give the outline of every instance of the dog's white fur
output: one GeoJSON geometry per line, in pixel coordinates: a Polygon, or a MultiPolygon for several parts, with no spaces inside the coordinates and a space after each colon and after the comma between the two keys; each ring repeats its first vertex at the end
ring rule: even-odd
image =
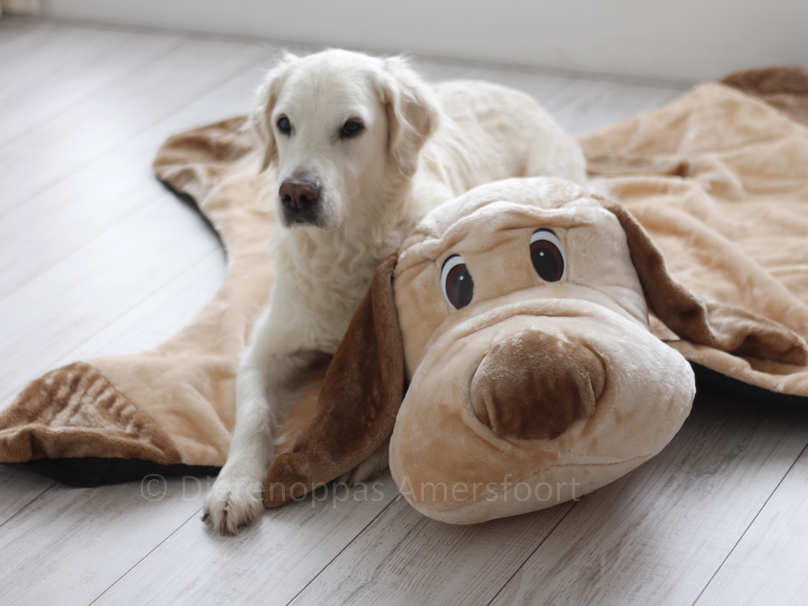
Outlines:
{"type": "MultiPolygon", "coordinates": [[[[528,95],[483,82],[449,82],[431,88],[400,58],[381,59],[342,50],[330,50],[300,58],[288,54],[267,76],[250,121],[265,147],[264,166],[282,225],[273,235],[271,247],[277,273],[268,311],[260,321],[238,372],[236,425],[228,459],[206,501],[205,514],[220,531],[234,533],[241,524],[249,523],[262,509],[262,483],[273,456],[273,437],[278,424],[294,401],[303,375],[319,353],[334,354],[382,258],[396,250],[418,221],[436,205],[482,183],[517,176],[556,175],[585,184],[585,162],[578,146],[528,95]],[[276,187],[288,179],[302,179],[319,187],[319,197],[306,217],[297,216],[282,204],[276,187]],[[341,137],[341,129],[350,120],[365,126],[356,137],[341,137]],[[283,134],[277,122],[284,117],[290,122],[289,134],[283,134]]],[[[386,466],[386,451],[358,468],[353,478],[361,482],[371,470],[386,466]]]]}

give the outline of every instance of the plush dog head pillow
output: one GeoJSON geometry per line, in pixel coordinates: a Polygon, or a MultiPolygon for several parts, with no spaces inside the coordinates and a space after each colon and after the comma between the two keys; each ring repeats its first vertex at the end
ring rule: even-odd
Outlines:
{"type": "Polygon", "coordinates": [[[790,362],[805,360],[806,342],[783,326],[727,306],[704,304],[668,275],[662,255],[637,222],[620,205],[596,199],[578,185],[554,177],[503,181],[479,187],[433,211],[404,243],[397,258],[383,264],[327,375],[317,418],[290,454],[277,458],[265,483],[265,503],[271,506],[340,475],[362,461],[392,433],[389,450],[391,473],[403,495],[424,515],[451,523],[472,523],[539,509],[581,496],[621,476],[660,451],[676,433],[689,412],[695,392],[694,376],[684,357],[649,333],[647,301],[661,320],[683,338],[731,352],[790,362]]]}

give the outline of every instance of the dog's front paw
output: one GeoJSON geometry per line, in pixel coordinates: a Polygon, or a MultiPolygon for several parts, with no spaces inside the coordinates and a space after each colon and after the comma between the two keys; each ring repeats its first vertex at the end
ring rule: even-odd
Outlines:
{"type": "Polygon", "coordinates": [[[224,468],[220,474],[206,498],[202,520],[211,522],[214,530],[218,529],[219,533],[234,535],[242,525],[249,525],[263,510],[263,474],[238,472],[238,470],[224,468]]]}

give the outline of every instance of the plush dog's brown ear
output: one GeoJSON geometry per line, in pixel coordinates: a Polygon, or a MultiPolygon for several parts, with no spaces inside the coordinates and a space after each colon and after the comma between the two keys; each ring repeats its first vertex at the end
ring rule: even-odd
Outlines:
{"type": "Polygon", "coordinates": [[[301,434],[291,452],[279,455],[270,467],[264,483],[264,505],[272,508],[300,496],[350,471],[372,454],[390,436],[403,396],[405,379],[403,345],[393,294],[392,275],[398,256],[390,255],[378,269],[370,289],[353,318],[349,328],[328,369],[320,395],[316,415],[310,426],[301,434]]]}
{"type": "Polygon", "coordinates": [[[788,328],[770,319],[725,304],[707,304],[671,277],[667,270],[664,256],[638,221],[624,208],[616,202],[598,198],[602,205],[617,217],[626,234],[632,259],[639,276],[652,311],[675,333],[684,339],[730,353],[791,364],[802,365],[808,363],[808,346],[803,338],[788,328]]]}

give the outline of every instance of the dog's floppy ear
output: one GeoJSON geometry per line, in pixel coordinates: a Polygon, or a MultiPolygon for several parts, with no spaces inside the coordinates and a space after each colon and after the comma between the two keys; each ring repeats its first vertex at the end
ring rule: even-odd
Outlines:
{"type": "Polygon", "coordinates": [[[403,398],[405,378],[403,344],[393,295],[392,276],[398,256],[394,254],[387,258],[378,269],[370,289],[353,318],[349,328],[328,369],[318,402],[316,415],[310,426],[301,434],[291,452],[279,455],[268,470],[264,485],[264,504],[268,507],[277,506],[291,499],[302,495],[350,471],[374,452],[391,435],[397,413],[403,398]]]}
{"type": "Polygon", "coordinates": [[[264,154],[260,171],[265,172],[271,162],[277,159],[277,146],[271,119],[280,89],[282,75],[289,63],[297,59],[297,56],[286,52],[277,65],[267,72],[263,83],[258,90],[253,108],[248,117],[246,127],[254,133],[264,149],[264,154]]]}
{"type": "Polygon", "coordinates": [[[382,100],[386,108],[389,132],[389,153],[392,161],[402,175],[409,178],[416,172],[418,161],[418,154],[426,141],[437,128],[440,117],[439,107],[433,93],[416,72],[410,68],[406,61],[400,57],[392,57],[384,60],[384,70],[380,83],[382,100]]]}
{"type": "Polygon", "coordinates": [[[682,338],[726,352],[791,364],[803,365],[808,362],[808,346],[803,338],[788,328],[770,319],[725,304],[707,304],[670,276],[662,253],[638,221],[624,208],[616,202],[598,198],[602,205],[617,217],[626,234],[632,259],[641,281],[650,306],[656,315],[675,333],[682,338]]]}

